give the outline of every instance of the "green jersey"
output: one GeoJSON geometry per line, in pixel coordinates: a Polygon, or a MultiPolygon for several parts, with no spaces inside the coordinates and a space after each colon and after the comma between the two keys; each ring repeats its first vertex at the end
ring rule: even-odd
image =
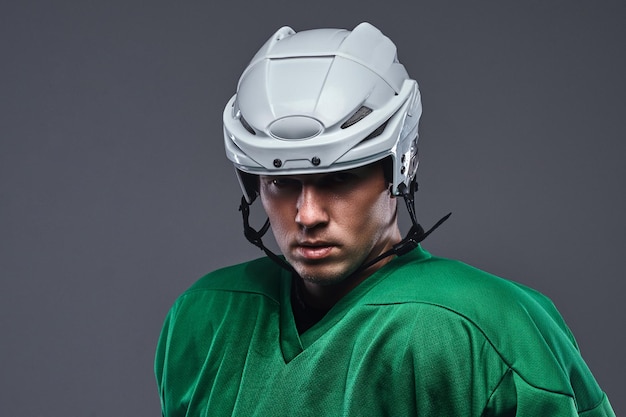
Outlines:
{"type": "Polygon", "coordinates": [[[434,257],[419,247],[412,252],[389,262],[339,301],[318,323],[300,335],[297,330],[290,303],[291,274],[265,258],[216,271],[199,280],[178,299],[167,316],[157,350],[155,368],[164,416],[455,416],[560,416],[614,416],[611,406],[581,357],[574,338],[550,300],[536,291],[478,270],[460,262],[434,257]]]}

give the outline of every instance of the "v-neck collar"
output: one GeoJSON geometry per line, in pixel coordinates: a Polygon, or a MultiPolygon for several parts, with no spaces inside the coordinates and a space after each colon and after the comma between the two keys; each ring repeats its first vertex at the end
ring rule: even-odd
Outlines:
{"type": "Polygon", "coordinates": [[[290,272],[285,270],[281,272],[280,307],[280,346],[285,363],[289,363],[332,328],[373,288],[399,267],[409,262],[427,259],[431,255],[419,246],[415,249],[402,257],[396,257],[375,272],[347,294],[332,307],[320,321],[300,335],[297,329],[291,305],[291,292],[292,280],[290,272]]]}

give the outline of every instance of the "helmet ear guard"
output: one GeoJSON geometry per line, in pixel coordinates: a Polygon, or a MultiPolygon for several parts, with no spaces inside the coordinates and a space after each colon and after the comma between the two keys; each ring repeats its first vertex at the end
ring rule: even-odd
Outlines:
{"type": "Polygon", "coordinates": [[[247,173],[236,168],[235,170],[237,178],[243,192],[243,196],[248,204],[252,204],[255,200],[259,194],[259,176],[253,174],[247,173]]]}

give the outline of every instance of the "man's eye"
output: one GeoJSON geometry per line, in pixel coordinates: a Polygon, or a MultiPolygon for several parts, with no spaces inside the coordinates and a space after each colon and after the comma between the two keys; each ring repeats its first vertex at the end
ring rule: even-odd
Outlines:
{"type": "Polygon", "coordinates": [[[354,175],[349,173],[343,172],[337,172],[339,173],[332,174],[329,178],[330,182],[334,183],[338,183],[338,184],[347,182],[353,179],[354,175]]]}
{"type": "Polygon", "coordinates": [[[298,185],[296,180],[288,178],[275,178],[271,180],[271,184],[275,187],[279,188],[283,188],[294,187],[298,185]]]}

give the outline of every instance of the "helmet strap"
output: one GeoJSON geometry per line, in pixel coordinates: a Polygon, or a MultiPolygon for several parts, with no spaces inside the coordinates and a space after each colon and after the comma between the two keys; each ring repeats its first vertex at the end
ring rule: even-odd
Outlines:
{"type": "Polygon", "coordinates": [[[277,255],[264,245],[262,238],[270,227],[269,217],[258,231],[249,225],[249,221],[250,209],[250,205],[244,196],[242,196],[239,209],[242,213],[244,235],[249,242],[258,247],[272,260],[290,272],[294,272],[294,270],[290,264],[281,257],[277,255]]]}

